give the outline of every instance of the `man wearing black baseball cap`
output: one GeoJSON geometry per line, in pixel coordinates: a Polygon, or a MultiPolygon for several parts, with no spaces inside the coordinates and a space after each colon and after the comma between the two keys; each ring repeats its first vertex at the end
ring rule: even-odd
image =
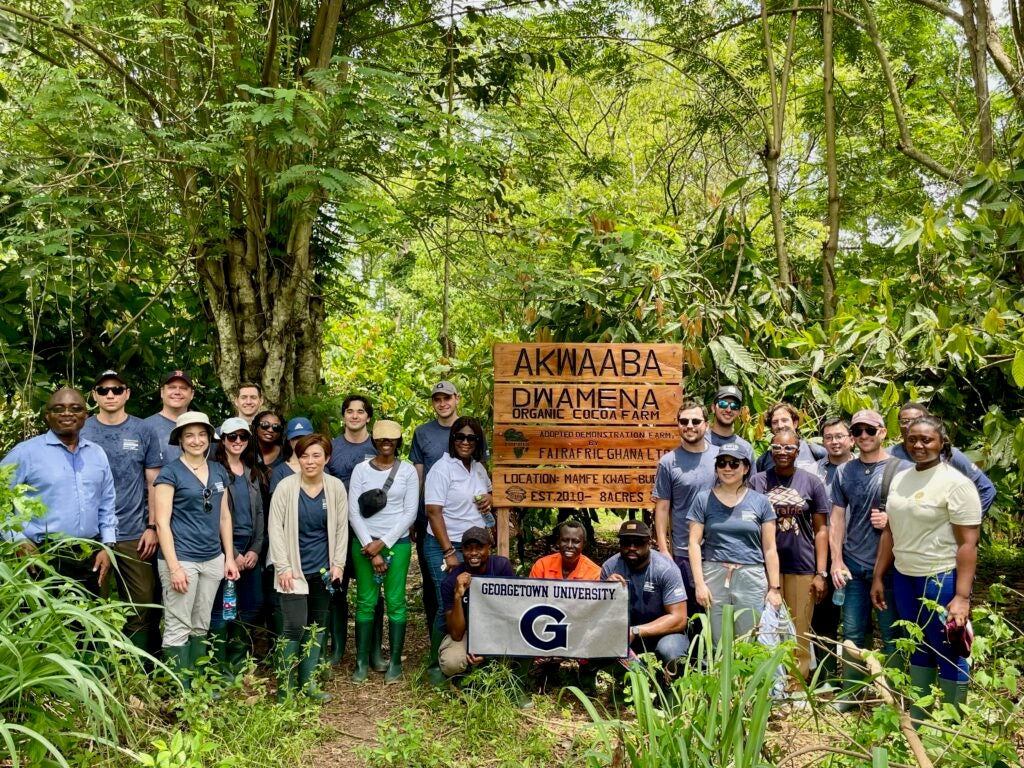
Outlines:
{"type": "Polygon", "coordinates": [[[607,560],[602,567],[601,579],[620,581],[629,589],[629,640],[631,650],[637,653],[653,651],[670,677],[675,675],[678,660],[686,654],[689,644],[686,634],[687,618],[687,595],[679,569],[671,559],[651,549],[651,531],[643,521],[627,520],[620,527],[618,534],[620,552],[607,560]]]}
{"type": "Polygon", "coordinates": [[[712,414],[712,420],[706,436],[712,445],[721,446],[730,443],[735,443],[747,448],[752,462],[754,457],[753,449],[750,443],[741,437],[735,434],[735,423],[739,416],[743,401],[741,392],[735,385],[726,385],[719,388],[715,393],[711,408],[712,414]]]}

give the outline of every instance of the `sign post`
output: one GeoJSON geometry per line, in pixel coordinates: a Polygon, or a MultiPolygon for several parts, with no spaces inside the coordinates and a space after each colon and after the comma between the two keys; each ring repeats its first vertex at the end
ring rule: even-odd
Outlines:
{"type": "Polygon", "coordinates": [[[509,508],[516,506],[567,508],[634,508],[648,504],[659,457],[679,444],[676,415],[682,400],[682,346],[674,344],[574,344],[532,343],[494,345],[494,375],[493,496],[498,524],[498,553],[507,556],[509,508]]]}

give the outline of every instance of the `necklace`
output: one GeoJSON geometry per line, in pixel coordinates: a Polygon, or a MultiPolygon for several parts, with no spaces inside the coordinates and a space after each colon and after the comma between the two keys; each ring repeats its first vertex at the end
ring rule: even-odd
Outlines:
{"type": "Polygon", "coordinates": [[[186,465],[194,472],[196,472],[207,463],[205,459],[198,464],[194,466],[187,461],[185,461],[186,465]]]}

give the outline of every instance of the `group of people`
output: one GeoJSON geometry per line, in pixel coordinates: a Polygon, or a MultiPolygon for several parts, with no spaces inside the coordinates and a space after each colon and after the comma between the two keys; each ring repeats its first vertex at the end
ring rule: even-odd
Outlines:
{"type": "MultiPolygon", "coordinates": [[[[264,409],[259,385],[243,384],[234,395],[237,412],[216,427],[204,413],[188,410],[195,392],[189,374],[177,369],[162,378],[160,411],[144,420],[126,413],[131,387],[124,375],[108,369],[98,376],[90,393],[98,409],[91,417],[83,394],[69,387],[55,392],[45,407],[46,433],[18,444],[2,461],[17,465],[12,482],[30,485],[48,509],[14,534],[27,550],[55,544],[53,566],[91,591],[103,592],[114,552],[119,596],[136,607],[124,629],[135,644],[149,649],[162,615],[162,651],[187,685],[198,657],[209,653],[229,677],[253,649],[251,628],[264,624],[278,641],[279,692],[326,700],[315,673],[329,646],[332,665],[342,660],[347,635],[349,582],[356,577],[354,682],[366,681],[372,668],[390,682],[400,679],[408,615],[405,589],[414,550],[423,580],[423,607],[431,644],[425,677],[434,686],[482,661],[467,652],[468,586],[473,577],[515,576],[508,559],[491,554],[494,519],[484,431],[476,419],[458,416],[459,391],[448,380],[430,390],[435,419],[415,428],[408,460],[402,460],[402,425],[374,417],[369,398],[353,394],[342,403],[343,432],[332,440],[316,432],[309,420],[264,409]],[[58,545],[66,535],[103,543],[83,559],[58,545]],[[382,651],[383,614],[389,627],[388,657],[382,651]],[[162,613],[144,606],[161,602],[162,613]]],[[[737,634],[752,634],[764,607],[787,608],[795,627],[797,684],[811,680],[813,665],[830,661],[811,637],[836,638],[841,617],[843,637],[864,648],[874,613],[885,653],[895,659],[896,618],[919,623],[924,633],[910,661],[911,680],[922,693],[937,681],[947,700],[958,706],[966,692],[967,662],[949,637],[968,623],[979,526],[996,493],[989,479],[949,443],[944,426],[920,404],[910,402],[899,411],[900,441],[887,449],[885,420],[872,409],[821,426],[822,446],[801,438],[799,412],[788,403],[776,403],[764,416],[771,446],[755,460],[754,447],[734,432],[744,401],[738,387],[724,386],[710,404],[687,399],[677,412],[680,445],[659,460],[653,492],[653,533],[642,520],[626,520],[619,532],[619,552],[600,567],[584,556],[585,532],[571,520],[558,528],[556,551],[533,564],[531,578],[619,579],[630,588],[630,649],[655,653],[671,676],[687,653],[689,619],[704,615],[715,643],[721,637],[724,605],[733,604],[737,634]]],[[[579,681],[589,687],[599,664],[582,663],[579,681]]],[[[859,679],[853,664],[843,664],[850,693],[859,679]]]]}

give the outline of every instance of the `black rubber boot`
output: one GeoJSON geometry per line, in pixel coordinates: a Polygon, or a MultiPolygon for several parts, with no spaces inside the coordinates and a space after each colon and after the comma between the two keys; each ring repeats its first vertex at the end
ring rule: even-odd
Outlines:
{"type": "Polygon", "coordinates": [[[312,700],[322,703],[331,701],[331,696],[319,688],[316,678],[317,669],[320,663],[321,650],[326,639],[326,631],[322,630],[313,635],[306,633],[306,651],[299,664],[298,671],[298,682],[302,693],[312,700]]]}
{"type": "Polygon", "coordinates": [[[431,639],[431,644],[426,671],[426,676],[428,684],[436,689],[445,686],[447,681],[439,666],[438,654],[440,646],[444,638],[443,634],[436,629],[432,632],[431,639]]]}
{"type": "Polygon", "coordinates": [[[366,681],[368,677],[369,667],[370,647],[373,641],[373,621],[368,622],[356,622],[355,627],[356,651],[356,658],[355,667],[351,678],[353,682],[361,683],[366,681]]]}
{"type": "Polygon", "coordinates": [[[301,642],[292,640],[283,640],[278,652],[278,671],[277,675],[278,681],[277,702],[281,704],[293,696],[296,688],[298,658],[301,647],[301,642]]]}

